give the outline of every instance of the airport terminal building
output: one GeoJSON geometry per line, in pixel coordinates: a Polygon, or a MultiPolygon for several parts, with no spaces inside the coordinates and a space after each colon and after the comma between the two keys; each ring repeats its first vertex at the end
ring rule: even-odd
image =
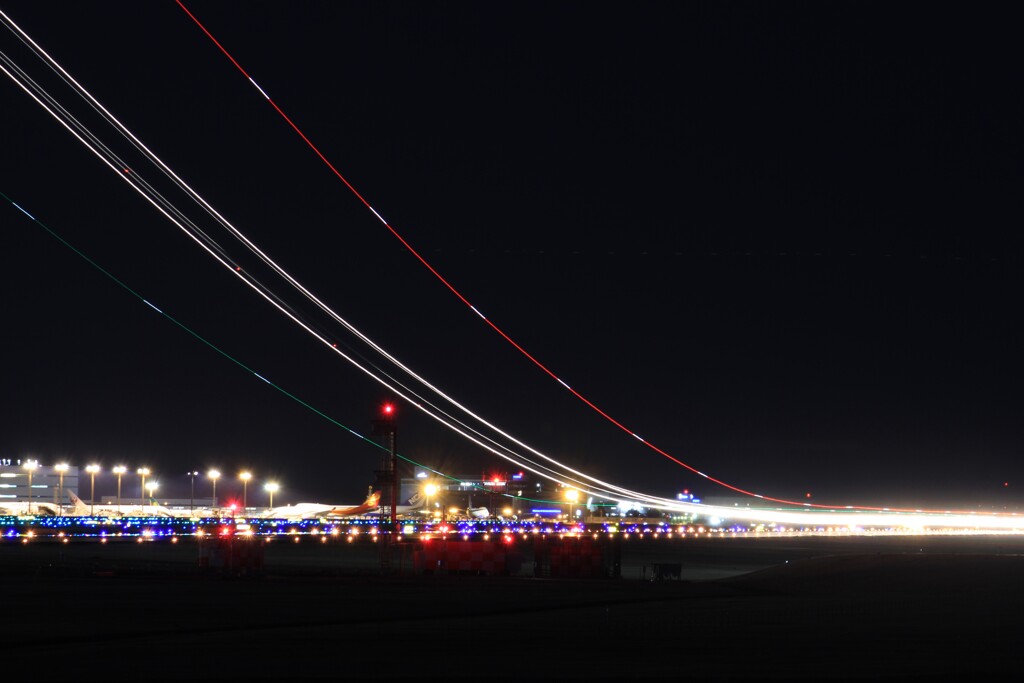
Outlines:
{"type": "Polygon", "coordinates": [[[69,489],[79,493],[80,473],[78,466],[57,464],[43,466],[33,459],[10,458],[0,458],[0,508],[6,503],[47,503],[53,505],[68,505],[70,501],[68,494],[69,489]]]}

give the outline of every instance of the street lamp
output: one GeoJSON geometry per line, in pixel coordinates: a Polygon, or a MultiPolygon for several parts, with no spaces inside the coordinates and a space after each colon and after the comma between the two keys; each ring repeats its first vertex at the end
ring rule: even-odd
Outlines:
{"type": "Polygon", "coordinates": [[[137,473],[141,476],[140,499],[141,507],[141,513],[145,515],[145,478],[151,473],[148,467],[137,468],[137,473]]]}
{"type": "Polygon", "coordinates": [[[569,514],[570,522],[574,521],[573,520],[572,513],[572,508],[573,504],[578,500],[579,495],[579,491],[575,489],[569,489],[565,491],[565,497],[568,502],[569,506],[569,514]]]}
{"type": "Polygon", "coordinates": [[[127,470],[126,466],[121,465],[119,466],[115,466],[112,471],[117,475],[117,513],[120,518],[121,508],[121,480],[122,476],[127,470]]]}
{"type": "Polygon", "coordinates": [[[63,516],[63,480],[65,472],[69,470],[69,465],[65,463],[61,463],[54,466],[54,468],[59,474],[58,508],[58,516],[63,516]]]}
{"type": "Polygon", "coordinates": [[[27,460],[23,465],[24,469],[26,469],[28,473],[28,515],[32,516],[32,479],[34,470],[38,468],[38,462],[33,460],[27,460]]]}
{"type": "Polygon", "coordinates": [[[215,512],[217,506],[216,489],[216,484],[217,480],[220,476],[220,472],[215,469],[210,469],[207,474],[208,478],[212,479],[212,505],[215,512]]]}
{"type": "Polygon", "coordinates": [[[94,516],[95,480],[95,476],[101,469],[98,464],[91,464],[86,467],[86,471],[90,474],[91,485],[90,500],[90,516],[94,516]]]}
{"type": "Polygon", "coordinates": [[[243,481],[243,506],[242,511],[244,516],[247,505],[247,485],[252,476],[250,472],[244,471],[239,474],[239,478],[243,481]]]}
{"type": "Polygon", "coordinates": [[[279,490],[279,485],[274,482],[269,482],[263,487],[269,494],[269,506],[272,510],[273,506],[273,496],[275,492],[279,490]]]}
{"type": "Polygon", "coordinates": [[[145,485],[149,495],[149,499],[152,499],[154,491],[158,488],[159,484],[157,483],[159,482],[151,481],[145,485]]]}

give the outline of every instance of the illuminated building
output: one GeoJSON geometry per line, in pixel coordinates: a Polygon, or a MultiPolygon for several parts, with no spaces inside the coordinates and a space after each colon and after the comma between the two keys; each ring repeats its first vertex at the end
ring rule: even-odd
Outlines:
{"type": "MultiPolygon", "coordinates": [[[[40,464],[31,474],[32,495],[30,500],[34,503],[46,503],[52,505],[69,505],[68,490],[79,493],[79,467],[70,465],[63,474],[63,500],[59,501],[61,473],[52,465],[40,464]]],[[[36,460],[33,458],[0,458],[0,508],[5,503],[29,503],[29,473],[24,467],[25,463],[36,460]]]]}

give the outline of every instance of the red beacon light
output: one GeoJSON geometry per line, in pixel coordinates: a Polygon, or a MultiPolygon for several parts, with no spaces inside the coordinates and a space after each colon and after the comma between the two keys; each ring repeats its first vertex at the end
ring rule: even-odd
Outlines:
{"type": "Polygon", "coordinates": [[[385,403],[382,408],[382,412],[385,417],[393,417],[395,410],[394,405],[390,403],[385,403]]]}

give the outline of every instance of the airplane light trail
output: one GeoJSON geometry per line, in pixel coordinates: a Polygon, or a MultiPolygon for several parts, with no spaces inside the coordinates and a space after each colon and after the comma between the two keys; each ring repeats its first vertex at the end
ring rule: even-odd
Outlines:
{"type": "MultiPolygon", "coordinates": [[[[212,244],[203,244],[197,236],[197,235],[191,232],[189,228],[185,227],[174,218],[173,218],[171,214],[180,215],[180,211],[172,205],[163,204],[167,209],[166,211],[157,204],[167,201],[158,195],[154,195],[149,193],[150,191],[145,188],[149,187],[145,185],[137,185],[131,182],[133,189],[137,192],[141,194],[152,204],[181,229],[190,235],[190,237],[202,246],[203,246],[205,250],[217,259],[221,264],[230,269],[232,268],[236,273],[241,271],[241,267],[235,263],[230,262],[231,260],[226,258],[222,259],[212,252],[218,251],[219,244],[217,246],[215,241],[211,240],[212,244]]],[[[299,320],[297,316],[291,315],[289,313],[286,309],[287,305],[283,303],[282,299],[268,289],[261,285],[255,282],[250,280],[251,276],[245,276],[239,275],[243,280],[249,286],[259,293],[265,298],[273,305],[277,308],[288,317],[301,326],[308,332],[310,333],[323,343],[328,344],[331,348],[336,349],[336,343],[330,342],[323,336],[314,331],[311,327],[299,320]],[[276,302],[272,299],[277,299],[277,304],[276,302]]],[[[758,494],[751,493],[735,487],[729,485],[714,479],[703,473],[686,465],[685,466],[700,476],[720,484],[735,491],[742,493],[766,500],[783,503],[802,506],[803,507],[812,507],[817,508],[828,509],[830,506],[825,505],[816,503],[814,504],[803,502],[786,501],[784,500],[771,498],[758,494]]],[[[21,87],[27,91],[38,103],[49,111],[50,111],[51,115],[58,119],[68,130],[74,134],[77,139],[91,149],[92,149],[93,153],[99,157],[109,166],[113,169],[117,165],[116,162],[118,160],[111,158],[106,158],[99,152],[91,147],[83,138],[73,131],[65,121],[61,120],[57,114],[56,114],[45,105],[34,95],[26,89],[24,85],[21,87]]],[[[435,415],[430,412],[431,411],[426,410],[417,402],[413,401],[410,397],[395,389],[390,385],[386,382],[382,380],[372,372],[364,368],[352,359],[346,355],[339,353],[342,357],[349,362],[355,365],[361,370],[365,373],[374,378],[374,379],[390,389],[400,396],[405,400],[409,401],[418,408],[431,415],[435,419],[440,419],[435,415]]],[[[116,170],[125,177],[129,177],[129,176],[133,178],[138,175],[133,169],[129,174],[128,170],[131,166],[120,164],[120,167],[115,169],[116,170]]],[[[486,449],[494,452],[494,450],[487,446],[482,444],[474,438],[466,434],[455,427],[454,431],[468,438],[475,443],[482,446],[486,449]]],[[[367,204],[367,206],[381,222],[385,224],[390,230],[390,227],[384,220],[377,211],[367,204]]],[[[250,80],[255,87],[265,96],[277,110],[277,107],[261,88],[250,78],[250,80]]],[[[639,440],[647,444],[648,442],[642,438],[637,434],[626,429],[617,423],[614,423],[624,429],[629,433],[639,440]]],[[[885,508],[867,507],[859,507],[856,509],[871,510],[877,510],[881,511],[886,509],[885,508]]],[[[560,379],[556,377],[555,378],[558,382],[571,391],[573,391],[569,386],[569,385],[560,379]]],[[[480,317],[486,321],[488,319],[473,307],[473,311],[480,317]]],[[[529,467],[521,465],[523,463],[513,460],[512,461],[519,465],[524,467],[524,469],[530,469],[530,471],[536,471],[529,467]]],[[[666,504],[665,509],[671,509],[669,505],[673,506],[677,505],[672,501],[668,501],[668,504],[666,504]]],[[[5,73],[14,80],[18,82],[16,78],[9,72],[5,68],[5,73]]],[[[510,339],[509,340],[506,335],[506,339],[518,348],[525,354],[526,352],[519,347],[510,339]]],[[[646,497],[653,501],[663,501],[666,499],[660,499],[653,497],[646,497]]],[[[449,424],[443,420],[439,420],[441,423],[450,428],[453,426],[449,424]]],[[[619,489],[619,493],[635,493],[633,492],[628,492],[624,489],[619,489]]],[[[31,218],[32,218],[31,214],[18,207],[24,213],[31,218]]],[[[499,453],[494,453],[508,460],[509,458],[499,453]]],[[[358,334],[359,333],[352,328],[351,332],[354,334],[358,334]]],[[[156,158],[147,154],[147,157],[152,160],[156,158]]],[[[667,454],[663,454],[671,459],[676,460],[667,454]]],[[[184,10],[184,6],[179,2],[179,3],[184,10]]],[[[381,348],[380,351],[381,353],[385,353],[381,348]]],[[[581,400],[587,401],[580,396],[581,400]]],[[[597,408],[595,406],[591,406],[596,410],[597,408]]],[[[475,431],[475,430],[471,430],[478,434],[480,433],[475,431]]],[[[482,437],[489,440],[489,437],[482,437]]],[[[158,164],[158,160],[153,162],[158,164]]],[[[555,376],[549,372],[550,373],[553,378],[555,376]]],[[[538,465],[538,467],[543,467],[542,465],[538,465]]],[[[297,286],[296,282],[293,286],[297,286]]],[[[529,357],[529,353],[525,355],[529,357]]],[[[853,506],[848,506],[846,507],[850,508],[853,506]]],[[[198,227],[193,229],[198,230],[198,227]]],[[[281,276],[286,277],[286,274],[281,276]]],[[[564,465],[559,464],[559,465],[564,467],[564,465]]],[[[504,333],[501,334],[505,337],[504,333]]],[[[540,457],[546,457],[545,455],[540,457]]],[[[603,484],[605,482],[599,482],[603,484]]],[[[598,488],[593,490],[599,490],[598,488]]],[[[302,137],[305,139],[305,136],[302,137]]],[[[401,240],[401,237],[398,238],[401,240]]],[[[326,162],[326,158],[324,161],[326,162]]],[[[355,191],[353,188],[353,192],[355,191]]],[[[220,250],[222,253],[224,252],[220,250]]],[[[429,268],[429,264],[427,264],[429,268]]],[[[419,379],[417,375],[417,379],[419,379]]],[[[582,486],[579,488],[583,488],[582,486]]],[[[282,114],[283,117],[283,111],[282,114]]]]}
{"type": "MultiPolygon", "coordinates": [[[[556,464],[576,476],[582,477],[615,491],[620,495],[632,498],[647,499],[647,495],[623,489],[607,482],[596,480],[584,473],[558,462],[521,442],[470,410],[445,393],[403,364],[332,310],[259,249],[176,174],[102,105],[50,55],[8,17],[0,11],[9,30],[13,32],[42,60],[84,99],[128,140],[143,154],[180,188],[184,191],[226,229],[290,284],[345,328],[412,377],[459,409],[517,445],[528,450],[535,455],[556,464]]],[[[622,429],[649,447],[706,479],[742,494],[784,504],[828,508],[827,505],[803,503],[765,496],[748,491],[723,482],[702,472],[666,453],[613,419],[538,362],[525,350],[473,306],[428,263],[420,256],[346,180],[302,132],[266,94],[194,16],[188,14],[248,79],[267,99],[278,112],[331,169],[388,229],[439,278],[475,312],[502,336],[575,395],[622,429]]],[[[159,208],[158,203],[168,208],[195,229],[195,234],[172,218],[179,228],[187,232],[193,240],[200,244],[223,265],[230,268],[227,259],[225,250],[203,232],[179,210],[171,208],[171,204],[147,185],[147,189],[158,197],[158,201],[148,196],[147,200],[159,208]],[[218,257],[213,253],[213,247],[225,258],[218,257]],[[202,241],[197,234],[203,237],[202,241]]],[[[326,339],[312,330],[308,325],[300,321],[294,311],[279,297],[262,285],[258,286],[250,277],[241,275],[241,267],[235,266],[234,273],[276,307],[324,343],[328,344],[326,339]]],[[[429,404],[447,417],[497,446],[493,440],[468,426],[444,411],[431,404],[429,404]]],[[[112,167],[117,165],[125,169],[128,165],[118,159],[106,162],[112,167]]],[[[338,351],[336,346],[329,344],[331,348],[348,361],[354,363],[352,359],[338,351]]],[[[574,479],[573,485],[581,488],[585,486],[582,482],[574,479]]],[[[140,192],[133,174],[133,181],[129,183],[140,192]]],[[[860,506],[852,506],[858,509],[877,509],[872,507],[860,506]]],[[[179,0],[178,4],[188,13],[187,9],[179,0]]],[[[660,501],[656,499],[648,501],[656,505],[660,501]]],[[[47,107],[52,116],[58,116],[47,107]]],[[[83,128],[75,120],[76,127],[83,128]]],[[[88,144],[77,135],[83,144],[88,144]]],[[[409,401],[422,408],[417,402],[409,401]]],[[[62,107],[58,107],[63,112],[67,112],[62,107]]],[[[538,467],[549,468],[533,463],[538,467]]],[[[43,90],[35,85],[37,91],[43,90]]],[[[91,139],[97,139],[90,134],[91,139]]],[[[417,395],[419,401],[423,399],[417,395]]],[[[15,77],[8,73],[12,79],[15,77]]],[[[164,212],[170,219],[171,216],[164,212]]],[[[408,399],[404,394],[399,394],[408,399]]],[[[70,126],[64,125],[70,130],[70,126]]],[[[369,372],[360,366],[365,372],[369,372]]],[[[406,391],[410,390],[403,386],[406,391]]]]}
{"type": "MultiPolygon", "coordinates": [[[[200,29],[251,83],[255,86],[274,109],[357,198],[403,246],[449,290],[494,331],[550,377],[567,389],[571,394],[616,427],[634,437],[651,450],[697,475],[717,485],[743,495],[789,505],[798,505],[826,509],[836,506],[795,501],[759,494],[734,485],[707,474],[645,439],[610,415],[567,383],[530,353],[494,322],[485,316],[402,236],[395,228],[390,225],[337,169],[303,132],[265,92],[226,49],[185,5],[181,0],[175,0],[181,9],[193,20],[200,29]]],[[[866,510],[882,510],[877,506],[850,505],[844,507],[866,510]]]]}
{"type": "MultiPolygon", "coordinates": [[[[36,55],[61,75],[65,83],[69,85],[141,152],[211,215],[288,282],[361,339],[430,389],[482,423],[537,456],[575,475],[563,475],[558,479],[539,471],[554,472],[549,467],[532,461],[502,445],[428,402],[430,406],[455,423],[504,451],[500,453],[431,412],[339,350],[323,336],[306,323],[277,295],[236,266],[223,247],[203,232],[179,209],[147,183],[136,173],[118,175],[219,262],[276,308],[343,358],[436,420],[479,445],[520,467],[565,486],[578,488],[594,495],[605,497],[624,497],[660,506],[674,501],[619,487],[572,468],[530,447],[488,422],[433,386],[380,347],[319,300],[261,251],[170,169],[104,107],[58,63],[1,11],[10,31],[16,31],[36,55]],[[574,477],[581,477],[594,483],[586,484],[574,477]]],[[[0,59],[9,65],[18,75],[4,69],[5,73],[98,157],[112,169],[125,168],[126,164],[119,158],[90,131],[1,52],[0,59]]],[[[418,399],[423,399],[393,378],[385,374],[387,378],[418,399]]]]}
{"type": "MultiPolygon", "coordinates": [[[[795,509],[742,508],[679,502],[640,495],[659,502],[648,507],[675,512],[686,513],[729,520],[740,520],[776,524],[880,528],[956,529],[968,531],[981,530],[1024,531],[1024,516],[1013,513],[1008,515],[968,513],[953,511],[928,511],[918,510],[902,512],[884,509],[880,512],[872,512],[838,509],[827,511],[795,509]]],[[[88,262],[122,288],[170,321],[221,355],[291,399],[356,437],[379,448],[379,444],[340,422],[267,379],[153,304],[62,238],[49,227],[0,191],[0,195],[48,233],[88,262]]],[[[614,498],[606,493],[580,486],[580,490],[592,495],[614,498]]],[[[570,484],[551,477],[545,477],[564,486],[570,484]]],[[[426,468],[442,476],[449,476],[430,468],[426,468]]],[[[402,455],[403,460],[414,462],[402,455]]]]}
{"type": "MultiPolygon", "coordinates": [[[[171,169],[93,96],[39,45],[8,17],[1,12],[9,30],[16,33],[23,43],[85,101],[167,177],[249,250],[300,293],[347,330],[420,383],[478,421],[522,447],[530,450],[540,457],[550,459],[509,435],[471,411],[411,369],[351,324],[317,297],[262,251],[171,169]]],[[[113,159],[110,163],[126,166],[121,160],[39,86],[4,55],[4,58],[37,93],[74,123],[75,127],[113,159]]],[[[150,201],[156,200],[190,226],[190,236],[198,242],[200,237],[210,249],[214,249],[226,259],[230,260],[225,249],[207,235],[181,211],[152,188],[148,183],[144,185],[153,196],[150,201]]],[[[295,316],[296,312],[268,288],[257,282],[250,276],[244,277],[259,286],[265,298],[272,297],[295,316]]],[[[448,413],[427,402],[449,418],[491,442],[495,442],[448,413]]],[[[426,401],[413,391],[402,386],[419,400],[426,401]]],[[[235,275],[242,272],[241,266],[235,266],[235,275]]],[[[399,381],[377,368],[395,383],[399,381]]],[[[380,214],[370,207],[371,211],[381,219],[380,214]]],[[[56,116],[50,108],[43,106],[56,116]]],[[[579,472],[573,472],[578,475],[586,476],[579,472]]]]}
{"type": "MultiPolygon", "coordinates": [[[[282,394],[359,439],[380,449],[385,447],[344,424],[263,376],[208,340],[175,318],[153,304],[121,280],[71,244],[44,223],[20,206],[1,191],[0,196],[9,202],[41,228],[112,281],[178,327],[222,356],[269,385],[282,394]]],[[[437,475],[453,480],[456,478],[399,454],[395,455],[401,459],[430,471],[437,475]]],[[[529,500],[524,497],[510,496],[522,500],[529,500]]],[[[537,501],[548,503],[555,501],[537,501]]]]}
{"type": "MultiPolygon", "coordinates": [[[[537,475],[566,487],[576,488],[596,496],[605,497],[625,496],[638,500],[649,501],[653,506],[667,500],[628,490],[608,484],[614,491],[588,485],[568,477],[558,477],[551,469],[522,457],[502,450],[499,444],[490,445],[480,440],[416,402],[409,396],[336,348],[314,330],[297,318],[236,271],[232,271],[244,282],[277,309],[323,343],[328,345],[343,358],[370,377],[448,428],[495,455],[537,475]]],[[[104,157],[101,151],[88,142],[54,111],[31,92],[27,85],[20,82],[11,71],[0,64],[0,69],[19,85],[93,153],[115,171],[117,166],[104,157]]],[[[148,195],[141,185],[132,180],[128,180],[130,186],[180,229],[184,231],[217,260],[230,269],[230,265],[215,254],[204,244],[189,233],[186,227],[148,195]]],[[[274,384],[251,369],[245,368],[258,378],[276,388],[274,384]]],[[[155,311],[162,312],[145,299],[138,297],[155,311]]],[[[19,206],[19,210],[34,221],[40,222],[19,206]]],[[[6,55],[0,52],[0,59],[7,60],[6,55]]],[[[559,464],[554,459],[542,456],[554,463],[559,464]]],[[[597,480],[593,480],[600,484],[605,484],[597,480]]],[[[119,173],[119,177],[126,177],[119,173]]]]}

